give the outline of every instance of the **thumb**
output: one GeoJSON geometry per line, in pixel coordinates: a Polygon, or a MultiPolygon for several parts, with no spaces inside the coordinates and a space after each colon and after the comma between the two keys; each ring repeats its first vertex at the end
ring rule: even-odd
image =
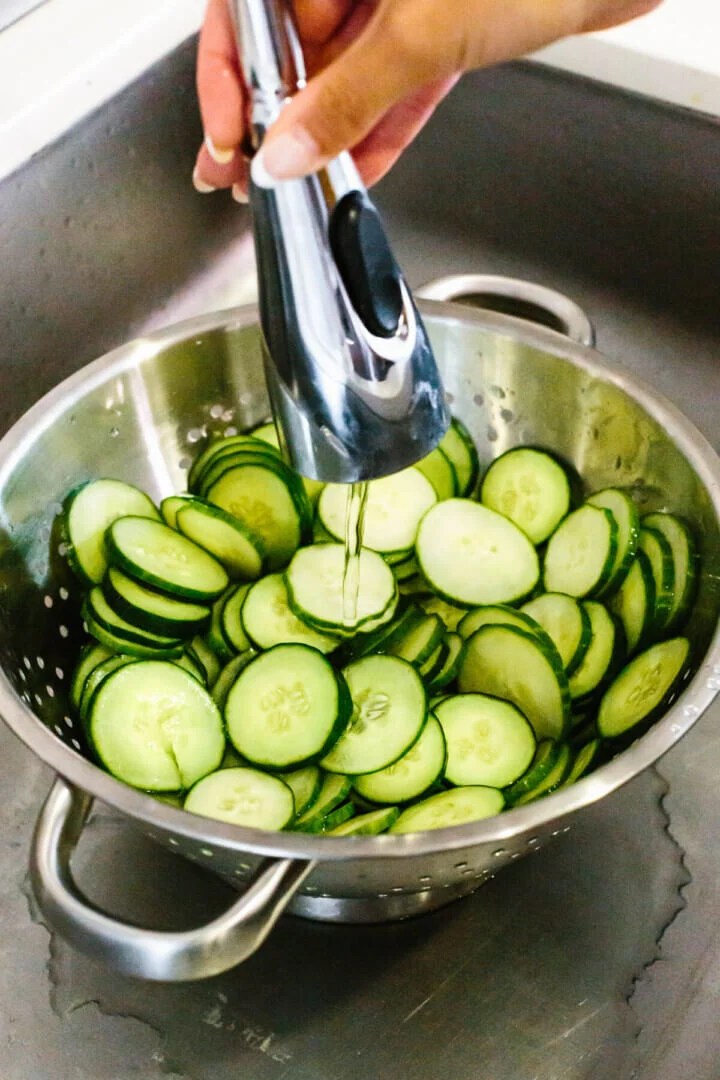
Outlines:
{"type": "Polygon", "coordinates": [[[288,104],[270,130],[253,164],[252,176],[262,186],[271,186],[275,180],[295,178],[314,172],[342,151],[356,146],[377,124],[391,108],[428,83],[452,72],[452,62],[445,68],[445,56],[435,56],[428,37],[423,34],[421,43],[416,45],[399,15],[404,5],[394,0],[386,16],[387,6],[382,4],[353,43],[310,81],[288,104]]]}

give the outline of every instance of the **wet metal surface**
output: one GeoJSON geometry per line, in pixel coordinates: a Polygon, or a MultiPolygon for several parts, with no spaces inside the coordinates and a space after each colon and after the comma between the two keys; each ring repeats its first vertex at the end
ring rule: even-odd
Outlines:
{"type": "MultiPolygon", "coordinates": [[[[653,770],[580,817],[570,833],[516,863],[474,895],[428,917],[372,928],[327,927],[286,917],[260,953],[240,969],[203,984],[151,987],[120,978],[72,952],[31,918],[24,889],[27,851],[36,813],[52,778],[3,727],[0,727],[0,1075],[2,1080],[156,1080],[164,1075],[213,1080],[719,1080],[720,1036],[720,710],[718,706],[653,770]]],[[[717,317],[717,255],[720,252],[720,130],[712,123],[522,65],[467,80],[378,192],[396,250],[415,285],[442,273],[508,273],[567,291],[596,323],[599,348],[665,392],[719,448],[720,325],[717,317]]],[[[2,430],[54,382],[146,327],[249,299],[254,285],[247,215],[225,196],[195,196],[188,182],[198,138],[190,46],[0,189],[2,430]]],[[[78,877],[90,895],[116,913],[164,927],[188,925],[227,903],[227,886],[176,860],[100,809],[78,852],[78,877]]]]}

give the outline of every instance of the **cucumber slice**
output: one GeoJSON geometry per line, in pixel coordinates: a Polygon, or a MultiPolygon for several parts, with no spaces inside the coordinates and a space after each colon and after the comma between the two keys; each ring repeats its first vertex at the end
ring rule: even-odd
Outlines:
{"type": "Polygon", "coordinates": [[[161,515],[147,494],[133,486],[115,479],[99,479],[85,484],[71,493],[65,503],[63,514],[63,529],[66,539],[68,558],[74,570],[85,584],[93,585],[101,582],[107,568],[107,557],[105,547],[105,535],[108,528],[117,518],[129,515],[157,520],[161,515]]]}
{"type": "Polygon", "coordinates": [[[548,634],[558,651],[568,676],[574,672],[582,661],[590,644],[592,633],[590,618],[584,607],[573,597],[559,593],[544,593],[523,605],[521,611],[531,616],[548,634]]]}
{"type": "Polygon", "coordinates": [[[360,632],[340,645],[333,658],[337,665],[342,667],[362,656],[377,653],[381,654],[392,653],[393,649],[403,640],[410,630],[422,622],[424,616],[421,608],[411,600],[389,621],[385,623],[377,630],[368,632],[360,632]]]}
{"type": "Polygon", "coordinates": [[[137,662],[136,658],[120,654],[111,656],[96,666],[86,679],[78,706],[78,713],[82,723],[86,724],[94,697],[97,690],[106,677],[114,671],[130,663],[137,662]]]}
{"type": "MultiPolygon", "coordinates": [[[[252,431],[253,437],[266,443],[280,450],[280,442],[275,424],[272,420],[259,426],[252,431]]],[[[304,488],[309,500],[315,506],[324,487],[324,483],[313,478],[300,476],[304,488]]]]}
{"type": "MultiPolygon", "coordinates": [[[[322,632],[345,630],[343,587],[345,568],[345,548],[343,544],[329,543],[302,548],[294,555],[285,575],[290,606],[300,619],[322,632]]],[[[397,602],[396,582],[391,570],[379,554],[362,548],[359,557],[358,590],[356,620],[356,630],[379,619],[385,622],[392,618],[397,602]]]]}
{"type": "MultiPolygon", "coordinates": [[[[208,492],[223,474],[236,467],[256,464],[273,472],[282,478],[286,479],[287,468],[280,455],[269,446],[258,441],[256,448],[243,447],[231,449],[224,453],[218,453],[203,470],[196,485],[197,494],[204,499],[208,492]]],[[[296,474],[292,472],[292,480],[294,488],[299,485],[299,479],[296,474]]]]}
{"type": "Polygon", "coordinates": [[[276,830],[282,829],[292,820],[294,813],[294,803],[292,790],[279,778],[252,768],[244,767],[222,769],[202,778],[192,787],[184,801],[184,809],[192,813],[237,825],[253,828],[276,830]]]}
{"type": "Polygon", "coordinates": [[[570,716],[570,697],[567,677],[556,649],[538,636],[528,634],[515,627],[499,625],[486,625],[477,630],[466,642],[465,652],[458,676],[458,685],[461,692],[478,692],[501,698],[516,705],[529,721],[538,739],[547,738],[561,739],[566,732],[570,716]]]}
{"type": "Polygon", "coordinates": [[[689,643],[685,637],[677,637],[656,644],[636,656],[616,677],[604,693],[598,709],[597,727],[600,737],[615,738],[626,735],[649,721],[668,700],[671,693],[687,670],[689,643]]]}
{"type": "Polygon", "coordinates": [[[408,558],[401,561],[391,563],[394,574],[397,580],[401,583],[418,576],[419,570],[419,565],[413,549],[413,553],[408,558]]]}
{"type": "Polygon", "coordinates": [[[679,626],[688,613],[695,597],[698,556],[695,541],[688,525],[679,517],[668,512],[653,512],[643,517],[642,524],[662,534],[670,545],[674,567],[674,591],[673,600],[665,626],[666,632],[679,626]]]}
{"type": "Polygon", "coordinates": [[[560,786],[565,787],[574,783],[593,768],[600,761],[603,744],[600,739],[594,738],[583,745],[577,750],[569,770],[560,786]]]}
{"type": "Polygon", "coordinates": [[[326,830],[327,835],[345,836],[350,835],[376,835],[386,832],[398,818],[400,811],[398,807],[386,807],[363,814],[354,816],[349,820],[332,828],[326,830]]]}
{"type": "Polygon", "coordinates": [[[436,614],[440,616],[447,630],[452,631],[456,630],[461,620],[468,614],[466,609],[458,607],[438,596],[432,595],[428,596],[423,596],[418,599],[418,603],[423,610],[428,614],[436,614]]]}
{"type": "Polygon", "coordinates": [[[407,633],[394,645],[386,651],[409,662],[419,669],[431,657],[443,642],[446,633],[444,624],[439,615],[427,615],[409,629],[407,633]]]}
{"type": "Polygon", "coordinates": [[[551,739],[545,739],[538,742],[533,758],[526,772],[513,783],[505,792],[506,798],[509,805],[513,805],[519,798],[540,785],[556,766],[560,753],[561,744],[551,739]]]}
{"type": "Polygon", "coordinates": [[[585,504],[567,516],[550,537],[545,554],[543,575],[545,590],[549,592],[562,592],[575,597],[582,598],[598,592],[608,581],[615,563],[618,541],[618,526],[611,512],[603,508],[585,504]]]}
{"type": "Polygon", "coordinates": [[[250,587],[250,582],[237,586],[225,597],[220,614],[220,624],[224,638],[236,652],[240,653],[244,652],[251,647],[251,642],[245,631],[242,621],[242,609],[250,587]]]}
{"type": "Polygon", "coordinates": [[[322,787],[323,775],[320,769],[315,765],[310,765],[300,769],[280,774],[280,778],[286,783],[293,793],[295,810],[295,816],[299,817],[314,804],[319,796],[322,787]]]}
{"type": "Polygon", "coordinates": [[[109,567],[102,586],[104,594],[110,606],[131,624],[149,632],[172,637],[191,637],[207,628],[212,613],[206,605],[195,604],[159,593],[144,586],[115,567],[109,567]]]}
{"type": "Polygon", "coordinates": [[[416,550],[422,573],[434,590],[450,602],[469,607],[483,604],[506,603],[523,598],[533,589],[539,578],[538,557],[534,547],[522,531],[505,517],[468,499],[451,499],[434,505],[425,515],[418,530],[416,550]]]}
{"type": "Polygon", "coordinates": [[[175,529],[177,526],[176,520],[179,509],[185,506],[197,497],[190,494],[176,494],[167,497],[162,500],[160,504],[160,510],[163,521],[170,527],[175,529]]]}
{"type": "Polygon", "coordinates": [[[301,644],[278,645],[254,658],[240,674],[228,693],[225,704],[225,719],[229,737],[236,750],[249,762],[277,771],[288,771],[316,761],[333,746],[347,726],[353,707],[344,677],[335,672],[323,655],[312,647],[301,644]]]}
{"type": "Polygon", "coordinates": [[[158,634],[144,630],[124,619],[110,606],[100,586],[94,586],[86,596],[83,605],[83,614],[86,619],[91,619],[94,625],[99,625],[117,638],[130,644],[134,643],[156,649],[167,649],[174,650],[183,644],[181,639],[158,634]]]}
{"type": "Polygon", "coordinates": [[[610,601],[611,610],[619,617],[623,627],[628,652],[634,652],[638,647],[643,647],[651,635],[654,622],[655,598],[655,582],[649,558],[642,549],[638,549],[628,572],[622,584],[610,601]]]}
{"type": "Polygon", "coordinates": [[[512,805],[518,807],[534,801],[539,797],[549,794],[562,785],[569,772],[573,762],[573,753],[569,745],[565,742],[558,744],[556,758],[552,768],[538,784],[526,791],[516,798],[512,805]]]}
{"type": "Polygon", "coordinates": [[[392,834],[418,832],[433,829],[447,828],[494,816],[503,810],[505,803],[502,792],[491,787],[473,786],[454,788],[429,797],[404,810],[389,831],[392,834]]]}
{"type": "Polygon", "coordinates": [[[240,673],[257,654],[254,650],[250,649],[231,658],[219,671],[212,683],[211,695],[219,708],[224,711],[227,695],[240,673]]]}
{"type": "Polygon", "coordinates": [[[403,755],[419,737],[427,717],[427,695],[421,678],[411,665],[397,656],[366,656],[345,668],[343,673],[352,698],[352,714],[348,727],[320,763],[327,771],[349,775],[370,773],[387,767],[403,755]]]}
{"type": "MultiPolygon", "coordinates": [[[[399,472],[368,483],[362,537],[363,546],[388,557],[398,553],[404,558],[414,545],[420,521],[425,512],[438,501],[432,483],[416,468],[410,467],[399,472]]],[[[326,531],[335,539],[344,542],[349,494],[353,488],[344,484],[327,484],[320,497],[317,510],[319,519],[326,531]]]]}
{"type": "Polygon", "coordinates": [[[218,561],[192,541],[181,535],[162,522],[139,517],[127,516],[114,521],[106,533],[109,561],[131,577],[145,584],[184,599],[205,602],[212,601],[226,589],[229,583],[226,571],[218,561]]]}
{"type": "Polygon", "coordinates": [[[594,601],[583,601],[583,607],[588,616],[591,629],[591,637],[589,646],[580,664],[569,677],[570,697],[574,700],[585,698],[599,688],[613,672],[623,651],[624,637],[620,626],[601,603],[594,601]]]}
{"type": "Polygon", "coordinates": [[[205,678],[206,686],[212,690],[221,670],[223,664],[206,640],[199,636],[195,636],[187,647],[187,651],[205,672],[205,678]]]}
{"type": "Polygon", "coordinates": [[[457,476],[453,465],[450,459],[439,446],[412,466],[417,470],[430,482],[436,494],[437,500],[444,500],[452,498],[459,494],[459,486],[457,476]]]}
{"type": "Polygon", "coordinates": [[[262,571],[264,551],[262,540],[245,525],[218,507],[198,499],[177,510],[176,519],[178,531],[215,557],[223,566],[232,580],[248,581],[257,579],[262,571]]]}
{"type": "Polygon", "coordinates": [[[83,688],[86,680],[95,667],[114,655],[112,651],[106,646],[96,642],[92,642],[84,646],[72,676],[69,694],[70,703],[75,710],[79,709],[83,688]]]}
{"type": "Polygon", "coordinates": [[[206,498],[234,516],[260,538],[265,548],[268,568],[272,571],[284,567],[304,540],[308,537],[312,530],[311,511],[298,477],[280,463],[249,461],[229,468],[204,493],[206,498]]]}
{"type": "Polygon", "coordinates": [[[656,636],[662,634],[666,627],[675,602],[675,575],[672,549],[664,534],[649,527],[641,527],[639,538],[639,547],[648,557],[655,585],[655,600],[653,610],[653,631],[656,636]]]}
{"type": "Polygon", "coordinates": [[[437,706],[436,715],[443,729],[447,748],[446,781],[459,786],[476,785],[500,788],[507,787],[525,773],[533,758],[536,748],[536,741],[532,728],[521,712],[513,704],[482,694],[468,693],[449,697],[437,706]]]}
{"type": "Polygon", "coordinates": [[[347,777],[337,774],[327,774],[322,777],[322,782],[319,794],[306,811],[297,817],[292,826],[293,830],[315,832],[322,830],[323,824],[329,814],[344,803],[351,791],[351,780],[347,777]]]}
{"type": "Polygon", "coordinates": [[[175,664],[156,660],[129,663],[108,675],[97,690],[90,709],[89,734],[96,753],[109,772],[130,785],[148,791],[174,791],[189,788],[203,776],[218,768],[223,756],[225,741],[220,713],[209,694],[194,677],[175,664]]]}
{"type": "Polygon", "coordinates": [[[309,824],[305,826],[302,831],[313,833],[329,833],[355,816],[355,805],[351,802],[345,802],[323,817],[317,817],[309,824]]]}
{"type": "Polygon", "coordinates": [[[423,664],[418,667],[419,673],[426,684],[429,684],[437,673],[443,668],[449,652],[449,648],[444,635],[438,646],[423,664]]]}
{"type": "Polygon", "coordinates": [[[476,486],[479,472],[479,462],[477,450],[470,434],[463,424],[457,417],[453,417],[446,433],[438,445],[440,450],[447,456],[454,468],[456,476],[458,488],[457,494],[461,496],[471,496],[476,486]]]}
{"type": "Polygon", "coordinates": [[[235,651],[233,646],[224,633],[222,618],[224,609],[229,593],[225,592],[212,604],[211,615],[211,622],[204,636],[206,643],[222,665],[231,659],[235,651]]]}
{"type": "Polygon", "coordinates": [[[84,606],[83,611],[84,621],[89,634],[105,646],[113,653],[120,653],[139,658],[156,659],[168,659],[178,658],[183,654],[184,648],[183,641],[178,641],[175,645],[161,646],[141,643],[137,640],[131,640],[114,631],[109,630],[94,619],[88,608],[84,606]]]}
{"type": "Polygon", "coordinates": [[[200,682],[203,686],[207,687],[206,678],[206,674],[204,669],[201,664],[185,650],[178,658],[172,661],[188,672],[200,682]]]}
{"type": "Polygon", "coordinates": [[[481,483],[480,499],[483,504],[507,517],[525,533],[534,544],[539,544],[549,537],[570,510],[571,490],[566,470],[550,454],[538,449],[519,447],[507,451],[491,463],[481,483]]]}
{"type": "Polygon", "coordinates": [[[283,574],[270,574],[251,586],[245,598],[241,614],[243,627],[250,641],[260,649],[266,650],[278,644],[296,642],[311,646],[323,653],[332,652],[340,640],[335,636],[320,633],[300,620],[289,607],[287,590],[283,574]]]}
{"type": "Polygon", "coordinates": [[[427,682],[428,693],[434,695],[454,681],[458,674],[462,662],[464,647],[464,641],[460,634],[449,632],[445,639],[448,651],[442,666],[427,682]]]}
{"type": "Polygon", "coordinates": [[[618,588],[626,576],[637,548],[639,536],[639,518],[638,511],[630,494],[622,489],[607,488],[590,495],[586,500],[589,505],[604,508],[612,513],[618,527],[616,556],[606,583],[598,592],[598,597],[606,597],[618,588]]]}
{"type": "Polygon", "coordinates": [[[260,440],[254,432],[253,434],[241,434],[217,438],[211,441],[194,460],[189,471],[187,481],[189,490],[194,491],[198,489],[202,473],[212,461],[230,453],[242,450],[252,451],[254,447],[259,453],[268,448],[268,440],[260,440]]]}
{"type": "Polygon", "coordinates": [[[468,612],[458,625],[458,632],[465,641],[480,627],[486,625],[506,625],[515,626],[529,633],[543,633],[542,629],[535,619],[523,611],[514,608],[509,605],[484,605],[468,612]]]}
{"type": "Polygon", "coordinates": [[[398,760],[386,767],[370,774],[354,776],[353,787],[358,794],[372,803],[389,804],[403,803],[416,798],[428,791],[443,775],[446,761],[446,745],[442,728],[436,717],[430,713],[418,739],[398,760]]]}

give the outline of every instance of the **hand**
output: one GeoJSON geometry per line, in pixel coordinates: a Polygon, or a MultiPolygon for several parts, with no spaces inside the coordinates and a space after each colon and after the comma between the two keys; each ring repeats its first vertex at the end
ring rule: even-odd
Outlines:
{"type": "MultiPolygon", "coordinates": [[[[308,85],[286,106],[265,139],[257,164],[275,179],[296,178],[317,170],[344,149],[350,149],[366,184],[371,185],[386,172],[427,121],[437,105],[465,71],[513,59],[568,35],[606,28],[651,11],[661,0],[445,0],[295,0],[294,6],[309,76],[308,85]]],[[[248,165],[240,150],[244,135],[243,82],[240,73],[227,0],[210,0],[199,44],[197,78],[199,99],[206,140],[198,156],[193,179],[199,191],[231,186],[238,201],[246,201],[248,165]]]]}

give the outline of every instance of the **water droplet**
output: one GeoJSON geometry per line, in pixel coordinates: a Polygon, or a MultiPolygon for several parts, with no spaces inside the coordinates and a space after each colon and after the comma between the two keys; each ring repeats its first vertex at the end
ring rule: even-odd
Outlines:
{"type": "Polygon", "coordinates": [[[688,705],[683,708],[683,715],[686,719],[691,720],[696,718],[699,714],[699,708],[694,705],[688,705]]]}
{"type": "Polygon", "coordinates": [[[484,405],[484,395],[478,393],[473,396],[473,401],[476,406],[480,407],[484,405]]]}
{"type": "Polygon", "coordinates": [[[497,385],[495,385],[490,388],[491,389],[491,393],[498,397],[498,398],[503,399],[506,397],[506,393],[504,389],[497,385]]]}
{"type": "Polygon", "coordinates": [[[223,406],[220,404],[215,404],[211,406],[209,411],[212,418],[217,419],[221,418],[223,414],[223,406]]]}
{"type": "Polygon", "coordinates": [[[112,427],[109,432],[110,437],[112,438],[116,438],[119,436],[120,432],[118,428],[116,427],[112,427]]]}
{"type": "Polygon", "coordinates": [[[514,419],[514,414],[512,410],[506,408],[502,408],[500,412],[500,417],[504,422],[509,423],[514,419]]]}
{"type": "Polygon", "coordinates": [[[197,428],[191,428],[187,434],[187,438],[188,442],[193,443],[197,442],[201,439],[203,434],[201,429],[197,428]]]}

